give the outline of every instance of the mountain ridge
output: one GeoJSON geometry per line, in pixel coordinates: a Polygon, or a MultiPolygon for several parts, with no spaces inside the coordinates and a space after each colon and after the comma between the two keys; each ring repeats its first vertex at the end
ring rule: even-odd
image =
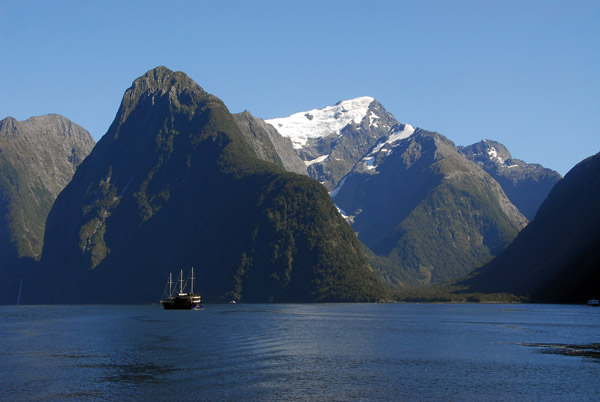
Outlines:
{"type": "Polygon", "coordinates": [[[292,141],[288,138],[281,136],[274,127],[268,124],[263,120],[255,117],[248,111],[232,115],[237,124],[259,159],[273,163],[278,166],[287,171],[305,175],[308,175],[306,166],[294,150],[292,141]]]}
{"type": "Polygon", "coordinates": [[[494,178],[502,187],[509,199],[529,220],[533,220],[540,206],[556,183],[562,178],[557,172],[537,164],[532,164],[513,158],[511,154],[503,144],[490,140],[484,140],[469,146],[459,146],[458,150],[468,158],[476,163],[494,178]]]}

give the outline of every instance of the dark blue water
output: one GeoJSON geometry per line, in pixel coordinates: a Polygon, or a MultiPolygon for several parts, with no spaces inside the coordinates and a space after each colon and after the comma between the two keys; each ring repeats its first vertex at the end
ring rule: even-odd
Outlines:
{"type": "Polygon", "coordinates": [[[203,311],[165,311],[159,306],[0,306],[0,400],[115,400],[311,400],[491,400],[588,401],[600,399],[600,361],[597,348],[600,343],[600,309],[582,306],[528,305],[372,304],[284,305],[239,305],[207,305],[203,311]]]}

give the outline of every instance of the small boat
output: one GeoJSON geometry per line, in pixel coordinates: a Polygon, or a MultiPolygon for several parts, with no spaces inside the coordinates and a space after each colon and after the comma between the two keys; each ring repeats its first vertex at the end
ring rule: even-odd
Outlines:
{"type": "Polygon", "coordinates": [[[587,304],[588,306],[592,306],[596,307],[600,306],[600,303],[598,299],[592,298],[593,299],[589,299],[587,304]]]}
{"type": "Polygon", "coordinates": [[[179,284],[179,292],[173,294],[174,289],[173,288],[172,274],[170,273],[166,287],[160,302],[163,305],[164,309],[176,309],[197,310],[202,309],[202,296],[197,293],[194,293],[194,279],[193,267],[192,267],[190,276],[184,282],[183,277],[183,270],[181,270],[178,280],[179,284]],[[187,293],[187,285],[189,279],[191,282],[190,291],[187,293]],[[167,291],[167,286],[168,288],[168,294],[167,291]]]}

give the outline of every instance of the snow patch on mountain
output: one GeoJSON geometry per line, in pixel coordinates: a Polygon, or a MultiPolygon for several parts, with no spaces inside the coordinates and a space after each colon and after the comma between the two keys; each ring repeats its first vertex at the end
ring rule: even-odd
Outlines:
{"type": "MultiPolygon", "coordinates": [[[[375,170],[379,166],[375,163],[379,154],[381,154],[387,157],[393,153],[393,147],[396,146],[398,141],[408,138],[415,132],[415,128],[411,125],[407,124],[398,124],[390,129],[390,133],[377,144],[358,164],[362,164],[362,167],[368,170],[375,170]]],[[[330,192],[330,195],[333,199],[339,192],[344,185],[348,175],[345,175],[339,182],[335,189],[330,192]]]]}
{"type": "Polygon", "coordinates": [[[372,170],[376,169],[377,166],[373,163],[375,163],[375,156],[370,156],[372,157],[367,157],[363,158],[363,160],[364,164],[367,169],[372,170]]]}
{"type": "MultiPolygon", "coordinates": [[[[359,97],[354,99],[338,102],[336,105],[293,114],[287,117],[264,120],[276,129],[282,136],[290,138],[295,149],[300,149],[305,146],[308,140],[312,138],[320,138],[335,134],[339,135],[341,130],[349,124],[353,123],[360,124],[367,114],[370,104],[376,100],[371,97],[359,97]]],[[[371,118],[371,125],[377,119],[371,118]]]]}
{"type": "Polygon", "coordinates": [[[327,155],[322,155],[312,160],[308,161],[304,161],[307,167],[313,165],[311,164],[320,163],[326,160],[329,156],[329,154],[325,154],[327,155]]]}
{"type": "Polygon", "coordinates": [[[504,159],[503,159],[499,156],[497,150],[493,147],[491,147],[487,149],[487,153],[490,158],[490,159],[495,160],[499,163],[502,164],[504,163],[504,159]]]}
{"type": "Polygon", "coordinates": [[[371,112],[369,115],[370,123],[370,127],[378,127],[378,124],[376,120],[380,119],[380,117],[376,115],[376,114],[371,111],[371,112]]]}
{"type": "Polygon", "coordinates": [[[415,129],[412,125],[408,124],[401,124],[391,129],[388,139],[384,142],[387,144],[392,144],[400,140],[405,139],[409,137],[414,133],[415,129]]]}
{"type": "Polygon", "coordinates": [[[379,166],[375,164],[378,153],[385,153],[389,155],[393,152],[391,148],[399,141],[410,137],[415,132],[415,128],[411,125],[407,124],[400,124],[393,127],[387,137],[381,140],[361,161],[364,167],[368,170],[375,170],[379,166]]]}

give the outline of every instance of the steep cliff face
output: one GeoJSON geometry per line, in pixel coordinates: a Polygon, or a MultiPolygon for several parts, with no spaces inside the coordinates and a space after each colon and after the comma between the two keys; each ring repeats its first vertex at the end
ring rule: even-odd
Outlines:
{"type": "Polygon", "coordinates": [[[379,141],[340,183],[331,194],[336,204],[348,218],[359,237],[377,256],[373,261],[390,285],[403,286],[440,282],[462,276],[486,262],[505,248],[528,222],[507,198],[499,184],[485,172],[458,152],[454,144],[442,135],[415,128],[409,125],[399,125],[379,141]]]}
{"type": "Polygon", "coordinates": [[[200,291],[211,301],[237,299],[247,301],[340,301],[373,300],[380,296],[381,288],[348,224],[340,217],[323,187],[308,177],[283,172],[274,153],[262,155],[271,162],[260,161],[235,119],[219,99],[207,93],[183,73],[159,67],[138,78],[126,92],[114,122],[57,200],[48,218],[42,262],[47,276],[45,289],[51,300],[62,302],[151,302],[159,298],[169,271],[194,266],[200,291]]]}
{"type": "Polygon", "coordinates": [[[307,169],[305,164],[294,150],[293,145],[290,139],[282,136],[270,125],[263,120],[255,117],[250,112],[246,111],[233,116],[240,130],[258,158],[276,165],[287,171],[305,175],[307,175],[307,169]]]}
{"type": "Polygon", "coordinates": [[[77,167],[91,151],[95,142],[87,131],[62,116],[56,115],[46,115],[28,119],[20,122],[10,117],[0,121],[0,260],[5,266],[6,258],[27,257],[39,259],[41,252],[45,221],[54,200],[71,179],[77,167]]]}
{"type": "Polygon", "coordinates": [[[46,218],[57,196],[71,179],[77,166],[84,160],[94,146],[94,141],[87,131],[62,116],[56,115],[45,115],[22,121],[9,117],[0,122],[0,303],[16,303],[21,280],[27,275],[41,255],[46,218]]]}

